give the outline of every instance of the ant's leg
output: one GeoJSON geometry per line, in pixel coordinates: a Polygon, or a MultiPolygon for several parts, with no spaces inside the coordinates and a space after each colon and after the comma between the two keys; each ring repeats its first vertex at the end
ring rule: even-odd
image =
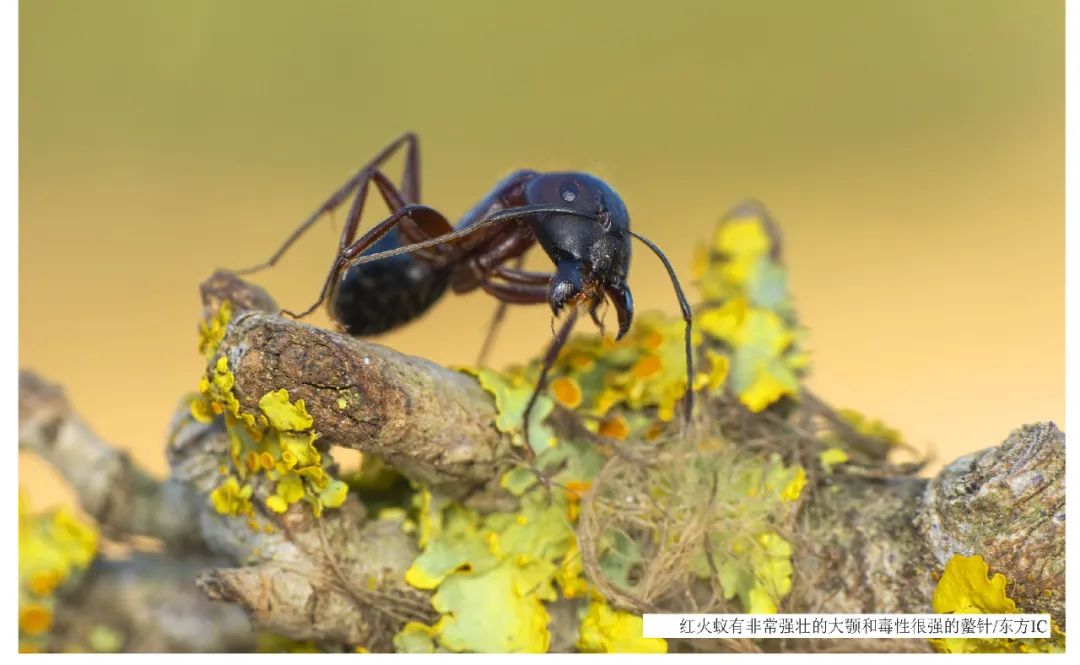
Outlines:
{"type": "MultiPolygon", "coordinates": [[[[509,303],[507,300],[500,299],[497,308],[489,326],[476,362],[477,367],[481,367],[486,365],[486,360],[491,349],[497,332],[505,316],[509,303]]],[[[524,256],[518,256],[514,263],[515,269],[520,269],[524,260],[524,256]]]]}
{"type": "Polygon", "coordinates": [[[400,191],[405,202],[410,203],[419,203],[421,194],[420,183],[420,159],[418,139],[412,134],[406,134],[412,137],[408,142],[404,170],[402,178],[400,191]]]}
{"type": "Polygon", "coordinates": [[[526,406],[523,417],[523,423],[527,455],[531,458],[535,456],[529,437],[529,422],[531,414],[537,399],[546,386],[547,375],[553,366],[561,350],[569,338],[570,333],[577,319],[578,313],[575,307],[571,312],[560,328],[545,354],[539,378],[532,394],[526,406]]]}
{"type": "Polygon", "coordinates": [[[499,301],[492,319],[489,326],[475,363],[477,367],[484,367],[491,349],[497,332],[503,321],[508,305],[507,301],[499,301]]]}
{"type": "Polygon", "coordinates": [[[543,286],[494,282],[484,277],[479,285],[483,290],[503,302],[514,304],[538,304],[547,302],[547,288],[543,286]]]}
{"type": "Polygon", "coordinates": [[[359,186],[345,221],[339,241],[338,253],[329,271],[317,301],[303,312],[298,314],[287,310],[281,311],[295,318],[303,318],[320,306],[329,295],[331,287],[338,278],[348,259],[365,250],[380,239],[396,225],[406,220],[412,221],[421,240],[451,232],[452,227],[444,217],[432,209],[418,205],[406,205],[404,195],[398,191],[385,175],[379,169],[369,169],[359,186]],[[379,224],[358,241],[354,240],[357,232],[371,181],[375,183],[384,201],[391,212],[391,216],[379,224]],[[404,210],[410,210],[404,216],[399,214],[404,210]],[[354,248],[362,244],[361,250],[354,248]],[[418,218],[423,224],[417,223],[418,218]]]}
{"type": "MultiPolygon", "coordinates": [[[[288,311],[282,312],[296,318],[303,318],[319,307],[328,297],[333,285],[340,275],[341,271],[349,265],[350,260],[359,256],[377,242],[395,227],[407,220],[412,222],[421,231],[435,238],[452,230],[452,225],[437,211],[424,205],[415,204],[404,206],[371,229],[358,239],[340,250],[329,272],[318,299],[312,306],[299,314],[288,311]]],[[[350,214],[350,218],[343,232],[343,241],[355,234],[359,217],[350,214]]]]}
{"type": "MultiPolygon", "coordinates": [[[[593,301],[589,308],[589,314],[593,322],[599,330],[602,337],[605,335],[605,331],[603,321],[603,316],[598,314],[599,308],[607,302],[604,298],[593,301]]],[[[606,308],[604,313],[606,314],[606,308]]]]}
{"type": "MultiPolygon", "coordinates": [[[[353,242],[363,208],[366,195],[365,190],[369,182],[374,182],[390,213],[394,214],[408,205],[412,205],[405,193],[394,186],[387,176],[378,169],[373,169],[361,187],[347,217],[339,245],[339,252],[344,250],[353,242]]],[[[423,215],[419,218],[406,220],[400,227],[402,237],[408,244],[425,241],[453,230],[442,215],[423,215]],[[418,222],[423,222],[428,227],[422,228],[418,222]]],[[[426,250],[418,250],[417,255],[427,261],[433,263],[438,263],[442,257],[440,250],[445,249],[437,246],[426,250]]],[[[406,181],[413,178],[407,174],[406,181]]]]}
{"type": "Polygon", "coordinates": [[[551,273],[534,272],[521,270],[520,263],[514,268],[507,268],[503,266],[497,266],[492,270],[492,274],[510,283],[527,284],[537,284],[548,285],[552,277],[551,273]]]}
{"type": "Polygon", "coordinates": [[[254,273],[274,265],[281,257],[322,215],[335,209],[348,198],[350,192],[359,186],[363,186],[371,178],[370,173],[393,155],[404,145],[408,145],[402,188],[406,201],[417,202],[419,195],[419,156],[418,137],[413,133],[409,132],[394,140],[351,177],[294,230],[278,250],[266,262],[236,272],[241,275],[254,273]]]}

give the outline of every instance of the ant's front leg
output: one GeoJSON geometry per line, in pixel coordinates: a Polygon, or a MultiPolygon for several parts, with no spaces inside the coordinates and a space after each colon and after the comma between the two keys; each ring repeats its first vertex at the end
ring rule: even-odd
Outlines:
{"type": "Polygon", "coordinates": [[[529,424],[533,409],[539,396],[546,388],[547,376],[557,359],[560,352],[567,342],[578,315],[577,309],[572,309],[545,353],[540,374],[523,414],[523,423],[527,463],[530,469],[547,491],[549,496],[549,502],[551,497],[551,478],[545,475],[535,464],[536,454],[532,447],[529,434],[529,424]]]}

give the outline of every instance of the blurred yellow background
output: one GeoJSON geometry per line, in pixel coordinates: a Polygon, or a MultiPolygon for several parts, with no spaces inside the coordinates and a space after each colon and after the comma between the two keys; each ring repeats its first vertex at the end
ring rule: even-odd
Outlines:
{"type": "MultiPolygon", "coordinates": [[[[164,473],[163,434],[179,396],[195,387],[202,366],[194,334],[200,312],[197,284],[217,267],[242,267],[265,259],[291,229],[375,151],[407,128],[422,135],[424,200],[455,219],[512,168],[590,170],[611,183],[627,201],[634,224],[664,248],[687,281],[692,251],[726,209],[748,195],[763,199],[783,226],[794,294],[814,352],[811,385],[829,401],[883,418],[943,461],[1000,442],[1015,425],[1049,418],[1064,426],[1064,7],[1061,1],[990,0],[626,2],[178,2],[35,0],[20,7],[20,363],[64,385],[77,408],[104,437],[128,448],[139,463],[164,473]]],[[[423,320],[384,338],[385,344],[447,364],[473,361],[495,303],[479,295],[446,298],[423,320]]],[[[258,277],[285,307],[304,308],[314,299],[335,249],[341,216],[318,227],[273,270],[258,277]]],[[[538,353],[551,335],[546,307],[512,309],[493,355],[497,365],[538,353]]],[[[678,311],[659,263],[639,251],[630,278],[638,308],[678,311]]],[[[21,480],[37,506],[71,499],[42,463],[22,457],[21,480]]]]}

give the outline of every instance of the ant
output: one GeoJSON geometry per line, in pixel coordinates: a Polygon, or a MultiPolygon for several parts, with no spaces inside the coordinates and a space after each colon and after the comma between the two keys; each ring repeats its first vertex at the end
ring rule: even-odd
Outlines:
{"type": "MultiPolygon", "coordinates": [[[[619,340],[630,328],[635,306],[627,281],[632,236],[647,246],[662,261],[675,290],[685,323],[686,389],[683,415],[689,424],[693,399],[692,380],[691,311],[671,264],[659,247],[630,228],[629,214],[621,198],[603,181],[587,173],[519,170],[505,178],[454,226],[434,208],[420,204],[419,141],[411,131],[394,140],[358,171],[297,227],[280,248],[264,263],[237,272],[245,275],[273,266],[299,237],[321,218],[353,196],[335,257],[316,303],[301,313],[281,312],[299,320],[327,301],[329,314],[343,332],[357,337],[382,333],[420,317],[449,289],[460,294],[480,288],[500,301],[481,353],[481,365],[508,304],[549,304],[556,318],[567,307],[570,311],[545,353],[540,375],[522,418],[526,424],[556,359],[578,317],[578,305],[587,305],[590,318],[603,331],[598,309],[608,299],[617,312],[619,340]],[[372,182],[390,210],[391,215],[357,238],[359,223],[372,182]],[[523,255],[538,242],[556,267],[553,274],[521,270],[523,255]],[[396,187],[379,167],[404,147],[405,165],[400,188],[396,187]]],[[[527,456],[535,457],[524,426],[527,456]]]]}

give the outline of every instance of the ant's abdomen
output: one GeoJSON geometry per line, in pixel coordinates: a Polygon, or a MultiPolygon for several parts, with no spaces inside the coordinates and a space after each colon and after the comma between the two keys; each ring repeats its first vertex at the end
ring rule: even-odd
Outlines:
{"type": "MultiPolygon", "coordinates": [[[[386,332],[420,317],[445,293],[449,282],[450,268],[433,268],[413,254],[404,254],[347,269],[342,275],[331,296],[329,307],[330,314],[348,334],[355,336],[368,336],[386,332]]],[[[402,246],[396,228],[366,251],[364,255],[396,248],[402,246]]]]}

